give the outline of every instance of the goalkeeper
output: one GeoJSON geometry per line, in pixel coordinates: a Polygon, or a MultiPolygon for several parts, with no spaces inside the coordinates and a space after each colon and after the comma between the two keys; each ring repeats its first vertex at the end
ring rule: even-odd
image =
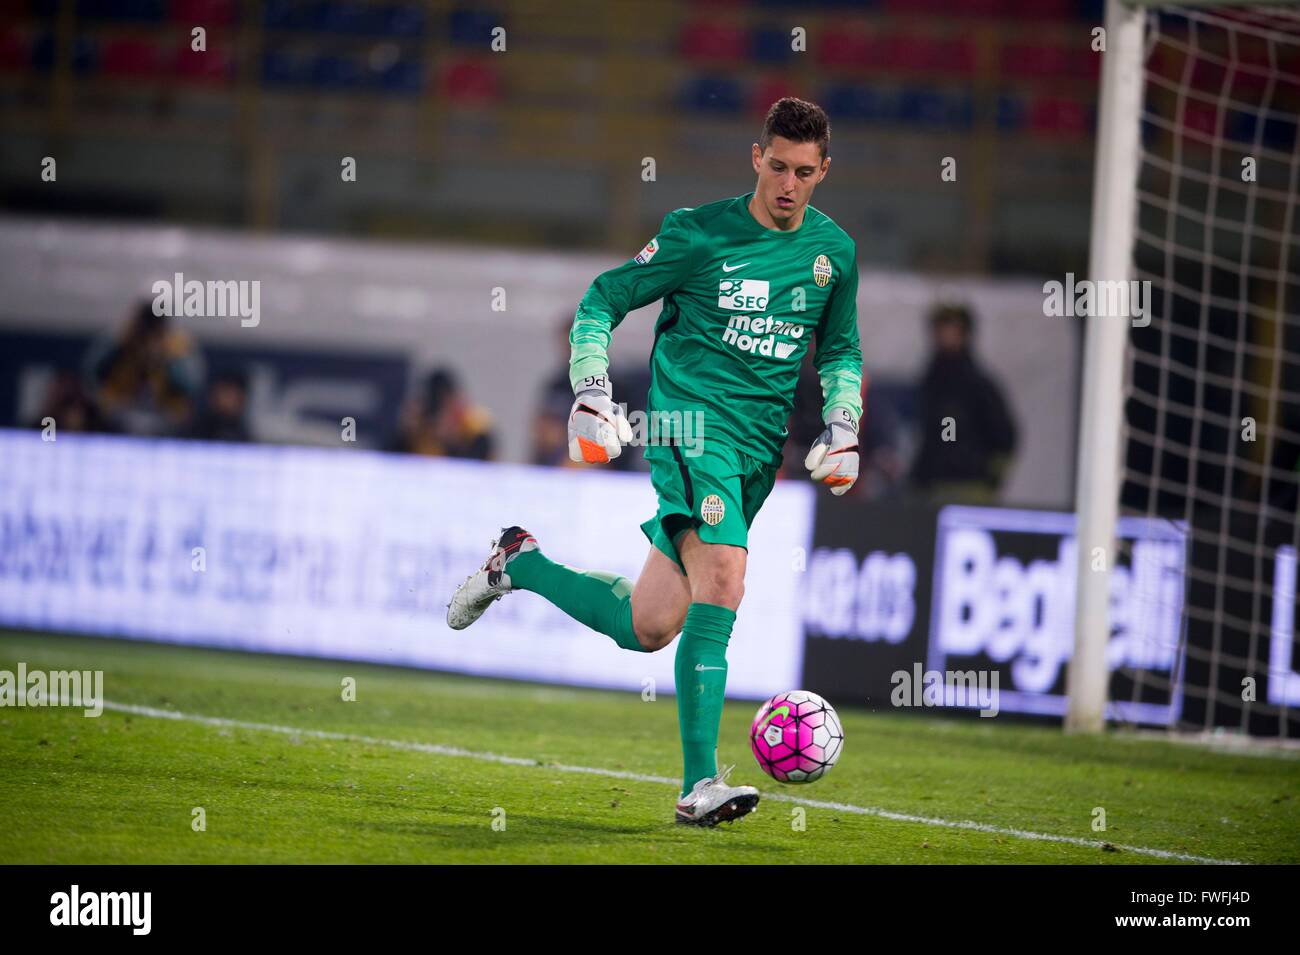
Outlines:
{"type": "Polygon", "coordinates": [[[658,500],[658,513],[641,525],[652,546],[636,584],[615,574],[579,570],[547,559],[532,536],[518,526],[505,528],[484,565],[459,587],[448,606],[448,626],[465,629],[495,600],[513,590],[532,590],[628,651],[659,651],[681,633],[675,660],[676,695],[684,763],[677,822],[709,826],[745,815],[758,804],[757,789],[730,785],[715,763],[727,671],[726,650],[744,590],[748,529],[775,482],[801,361],[812,345],[822,388],[825,428],[804,459],[812,479],[843,495],[858,477],[861,362],[856,309],[858,280],[854,243],[831,219],[808,204],[828,170],[829,123],[820,106],[787,97],[772,105],[751,156],[757,179],[754,193],[667,215],[660,231],[634,259],[597,277],[579,305],[570,335],[574,403],[568,424],[570,457],[598,465],[617,456],[633,435],[607,373],[610,334],[629,312],[663,298],[650,360],[649,419],[664,426],[688,418],[703,425],[689,443],[663,428],[645,450],[658,500]]]}

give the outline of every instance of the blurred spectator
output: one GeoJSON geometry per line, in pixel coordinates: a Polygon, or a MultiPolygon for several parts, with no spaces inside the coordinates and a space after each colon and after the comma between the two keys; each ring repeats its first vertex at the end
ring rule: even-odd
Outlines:
{"type": "Polygon", "coordinates": [[[921,433],[919,450],[911,475],[914,488],[937,502],[989,503],[995,501],[1017,443],[1017,429],[998,383],[976,362],[972,348],[975,319],[966,305],[941,305],[931,313],[933,354],[919,387],[921,433]],[[953,419],[947,428],[944,419],[953,419]]]}
{"type": "Polygon", "coordinates": [[[45,419],[53,419],[57,432],[101,432],[109,429],[77,374],[69,369],[58,373],[51,382],[32,427],[43,428],[45,419]]]}
{"type": "Polygon", "coordinates": [[[154,314],[151,300],[144,300],[138,305],[126,326],[116,338],[94,342],[87,357],[87,364],[98,407],[112,428],[126,433],[156,435],[184,433],[193,415],[203,376],[202,361],[192,340],[186,333],[172,327],[169,317],[154,314]]]}
{"type": "Polygon", "coordinates": [[[190,433],[191,437],[202,440],[230,442],[251,442],[253,437],[247,421],[248,386],[245,374],[231,371],[214,376],[207,391],[205,407],[190,433]]]}
{"type": "Polygon", "coordinates": [[[406,453],[486,460],[491,459],[493,452],[493,439],[490,416],[486,410],[471,403],[462,390],[455,375],[449,368],[434,370],[426,379],[423,396],[407,408],[395,449],[406,453]]]}

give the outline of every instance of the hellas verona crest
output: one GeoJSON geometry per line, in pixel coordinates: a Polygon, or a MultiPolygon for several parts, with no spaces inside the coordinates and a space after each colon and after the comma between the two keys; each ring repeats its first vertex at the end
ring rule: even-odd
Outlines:
{"type": "Polygon", "coordinates": [[[813,266],[813,273],[815,282],[818,287],[826,287],[832,276],[832,267],[829,259],[826,255],[822,254],[817,256],[813,266]]]}
{"type": "Polygon", "coordinates": [[[704,498],[701,504],[701,516],[705,522],[711,526],[717,525],[723,519],[725,511],[724,503],[718,495],[710,494],[704,498]]]}

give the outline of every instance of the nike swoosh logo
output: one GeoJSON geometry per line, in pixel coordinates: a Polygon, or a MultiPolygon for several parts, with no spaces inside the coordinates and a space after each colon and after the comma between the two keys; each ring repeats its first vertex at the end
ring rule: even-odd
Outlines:
{"type": "Polygon", "coordinates": [[[747,266],[748,262],[729,267],[724,260],[722,267],[724,272],[731,272],[747,266]]]}
{"type": "Polygon", "coordinates": [[[788,704],[782,704],[771,711],[763,722],[759,727],[760,731],[764,730],[771,722],[775,717],[779,715],[788,720],[790,715],[790,708],[788,704]]]}
{"type": "Polygon", "coordinates": [[[696,671],[715,670],[723,670],[723,667],[705,666],[701,664],[697,664],[695,668],[696,671]]]}

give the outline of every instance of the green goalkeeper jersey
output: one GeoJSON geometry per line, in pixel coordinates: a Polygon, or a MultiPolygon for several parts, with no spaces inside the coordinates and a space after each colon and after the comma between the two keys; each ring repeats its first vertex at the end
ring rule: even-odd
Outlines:
{"type": "MultiPolygon", "coordinates": [[[[692,415],[702,425],[702,444],[723,443],[759,460],[779,466],[801,363],[807,349],[815,345],[814,362],[822,385],[824,417],[834,409],[848,409],[856,422],[861,416],[861,363],[856,304],[858,281],[854,241],[827,216],[809,205],[800,228],[789,232],[768,229],[755,220],[747,208],[752,194],[667,214],[660,231],[634,259],[597,277],[579,304],[570,338],[572,353],[569,376],[576,390],[583,377],[605,373],[610,334],[629,312],[663,298],[663,309],[655,325],[648,416],[692,415]]],[[[647,446],[646,457],[672,454],[666,446],[647,446]]]]}

